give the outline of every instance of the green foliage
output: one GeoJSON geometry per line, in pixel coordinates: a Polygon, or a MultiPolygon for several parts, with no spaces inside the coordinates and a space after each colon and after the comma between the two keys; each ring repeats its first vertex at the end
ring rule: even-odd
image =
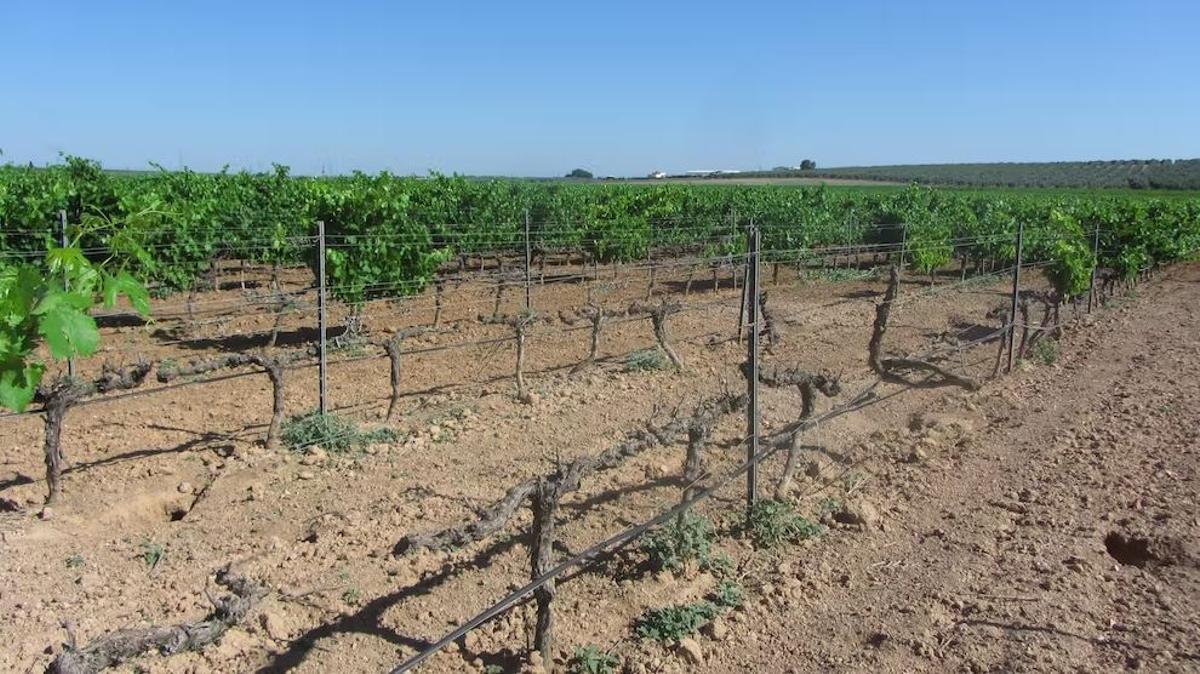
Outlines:
{"type": "Polygon", "coordinates": [[[648,533],[642,540],[640,545],[642,552],[647,555],[649,565],[655,570],[679,570],[691,561],[703,567],[707,565],[713,560],[712,549],[714,535],[709,520],[687,510],[682,516],[648,533]]]}
{"type": "Polygon", "coordinates": [[[123,250],[111,250],[109,257],[96,261],[88,260],[79,244],[82,235],[98,231],[81,229],[65,246],[49,244],[41,263],[22,262],[10,263],[0,256],[0,407],[15,411],[23,411],[33,399],[47,365],[35,356],[38,345],[44,342],[51,357],[58,360],[90,356],[99,349],[100,335],[96,323],[88,312],[99,303],[111,308],[121,296],[127,297],[133,307],[144,315],[149,313],[149,298],[145,288],[113,259],[123,250]]]}
{"type": "Polygon", "coordinates": [[[664,370],[671,368],[671,363],[664,353],[658,348],[651,348],[632,352],[626,358],[625,367],[626,371],[633,372],[640,372],[664,370]]]}
{"type": "Polygon", "coordinates": [[[362,431],[353,420],[330,413],[325,415],[315,410],[307,413],[291,417],[285,421],[282,427],[281,439],[284,445],[294,451],[303,451],[310,447],[318,446],[329,452],[342,453],[361,448],[374,443],[394,441],[397,437],[395,431],[385,428],[368,431],[362,431]]]}
{"type": "Polygon", "coordinates": [[[148,569],[152,571],[162,562],[166,555],[165,547],[149,540],[144,540],[140,546],[141,552],[140,557],[148,569]]]}
{"type": "Polygon", "coordinates": [[[712,600],[717,606],[725,608],[739,608],[744,602],[744,592],[740,585],[735,581],[726,579],[721,581],[713,593],[712,600]]]}
{"type": "Polygon", "coordinates": [[[1059,354],[1059,346],[1057,341],[1052,339],[1042,339],[1035,343],[1030,354],[1033,359],[1045,365],[1052,365],[1058,360],[1059,354]]]}
{"type": "Polygon", "coordinates": [[[76,553],[67,557],[65,561],[66,568],[75,569],[83,567],[85,564],[85,559],[81,554],[76,553]]]}
{"type": "Polygon", "coordinates": [[[566,175],[567,178],[588,179],[592,179],[594,177],[591,172],[581,168],[575,168],[566,175]]]}
{"type": "Polygon", "coordinates": [[[798,514],[790,503],[777,500],[759,500],[751,510],[749,520],[749,532],[756,546],[763,548],[775,547],[783,543],[804,540],[820,535],[823,531],[822,527],[798,514]]]}
{"type": "Polygon", "coordinates": [[[818,507],[818,514],[821,515],[838,512],[842,510],[843,504],[838,498],[829,497],[822,500],[818,507]]]}
{"type": "Polygon", "coordinates": [[[1078,296],[1090,288],[1092,271],[1096,262],[1081,226],[1074,217],[1057,209],[1052,209],[1049,215],[1049,228],[1052,239],[1050,246],[1051,263],[1046,272],[1047,277],[1062,297],[1078,296]]]}
{"type": "MultiPolygon", "coordinates": [[[[385,173],[375,177],[357,175],[347,181],[334,183],[316,183],[313,189],[313,219],[324,221],[330,245],[326,249],[326,281],[333,296],[350,305],[358,306],[372,298],[414,295],[424,289],[441,263],[453,256],[449,248],[435,246],[432,232],[426,223],[411,216],[413,196],[385,173]]],[[[318,270],[317,250],[314,246],[310,251],[309,264],[315,275],[318,270]]]]}
{"type": "Polygon", "coordinates": [[[601,650],[593,644],[582,647],[577,647],[567,665],[567,671],[571,674],[615,674],[620,666],[620,660],[610,653],[601,650]]]}
{"type": "MultiPolygon", "coordinates": [[[[48,265],[79,269],[83,261],[109,276],[71,285],[72,291],[109,303],[122,294],[144,311],[147,298],[138,281],[150,285],[157,296],[206,286],[215,261],[237,259],[270,265],[317,264],[314,241],[318,219],[327,225],[327,281],[333,297],[355,308],[372,299],[419,294],[444,262],[478,253],[510,253],[523,245],[525,212],[529,212],[531,242],[537,250],[578,250],[599,261],[642,260],[655,247],[671,246],[733,261],[747,250],[743,227],[752,220],[762,231],[763,261],[785,264],[827,258],[829,249],[868,244],[897,245],[905,235],[911,264],[929,274],[954,259],[1011,263],[1015,256],[1014,236],[1018,222],[1026,228],[1025,262],[1050,266],[1056,286],[1078,293],[1096,229],[1102,230],[1099,263],[1130,277],[1142,269],[1194,255],[1200,248],[1200,201],[1195,194],[973,190],[935,190],[925,187],[869,189],[759,185],[645,183],[641,184],[475,180],[435,174],[425,178],[357,174],[333,178],[294,178],[283,165],[264,173],[168,171],[118,175],[106,172],[95,162],[68,156],[48,167],[0,165],[0,273],[10,303],[14,276],[30,269],[47,279],[45,288],[23,279],[39,296],[64,289],[48,265]],[[76,253],[56,252],[58,211],[66,211],[76,253]]],[[[9,407],[22,403],[41,373],[29,360],[25,338],[44,341],[28,306],[0,308],[6,338],[0,344],[0,388],[9,407]]],[[[1037,171],[1097,171],[1123,185],[1130,171],[1148,185],[1196,170],[1200,161],[1038,165],[1037,171]]],[[[56,350],[89,351],[91,329],[71,299],[46,320],[56,350]]],[[[955,185],[1010,173],[1006,166],[955,167],[955,185]]],[[[915,182],[941,182],[947,168],[903,167],[915,182]]],[[[990,185],[1011,182],[998,177],[990,185]]]]}
{"type": "Polygon", "coordinates": [[[678,605],[656,609],[649,609],[635,622],[635,632],[640,638],[659,641],[672,642],[695,633],[719,614],[721,610],[714,603],[705,600],[684,605],[678,605]]]}

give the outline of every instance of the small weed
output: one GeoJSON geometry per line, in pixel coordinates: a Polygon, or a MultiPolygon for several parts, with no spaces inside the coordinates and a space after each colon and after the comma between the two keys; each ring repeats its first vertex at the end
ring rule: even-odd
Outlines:
{"type": "Polygon", "coordinates": [[[1059,346],[1057,340],[1048,339],[1044,339],[1037,342],[1032,349],[1031,357],[1044,365],[1052,365],[1058,360],[1059,354],[1059,346]]]}
{"type": "Polygon", "coordinates": [[[848,495],[856,491],[866,483],[867,479],[866,475],[858,471],[852,471],[843,477],[842,482],[843,487],[848,495]]]}
{"type": "Polygon", "coordinates": [[[342,594],[343,601],[351,605],[357,605],[360,601],[362,597],[362,594],[359,588],[353,586],[346,589],[342,594]]]}
{"type": "Polygon", "coordinates": [[[335,353],[343,355],[349,358],[361,358],[367,355],[363,342],[359,341],[348,341],[340,344],[333,344],[329,350],[330,353],[335,353]]]}
{"type": "Polygon", "coordinates": [[[84,558],[81,554],[77,553],[71,555],[66,558],[65,563],[67,568],[75,569],[83,567],[85,564],[84,558]]]}
{"type": "Polygon", "coordinates": [[[635,632],[641,638],[667,642],[676,641],[686,636],[693,634],[719,614],[719,608],[711,601],[701,601],[690,604],[673,606],[659,609],[647,609],[635,624],[635,632]]]}
{"type": "Polygon", "coordinates": [[[493,663],[485,666],[483,670],[484,674],[505,674],[505,670],[503,666],[493,663]]]}
{"type": "Polygon", "coordinates": [[[650,532],[641,542],[641,550],[647,555],[650,566],[655,570],[677,570],[683,567],[686,563],[694,561],[702,566],[711,559],[713,534],[710,522],[705,518],[689,511],[671,522],[650,532]]]}
{"type": "Polygon", "coordinates": [[[161,545],[148,540],[144,540],[141,545],[141,558],[149,570],[153,570],[162,562],[165,557],[165,548],[161,545]]]}
{"type": "Polygon", "coordinates": [[[843,509],[843,503],[838,499],[830,497],[821,501],[818,507],[818,515],[822,515],[839,512],[843,509]]]}
{"type": "Polygon", "coordinates": [[[712,555],[706,560],[701,560],[701,569],[710,573],[717,577],[725,577],[731,575],[734,570],[734,562],[725,552],[720,552],[712,555]]]}
{"type": "Polygon", "coordinates": [[[739,584],[732,580],[722,580],[712,594],[712,600],[717,606],[730,609],[740,607],[744,601],[744,594],[743,590],[739,584]]]}
{"type": "Polygon", "coordinates": [[[610,653],[601,650],[592,644],[584,647],[576,647],[573,656],[568,663],[568,674],[616,674],[620,665],[620,660],[610,653]]]}
{"type": "Polygon", "coordinates": [[[752,509],[749,519],[750,534],[756,546],[763,548],[771,548],[783,543],[803,540],[820,535],[823,531],[822,527],[798,514],[790,503],[776,500],[763,500],[756,503],[752,509]]]}
{"type": "Polygon", "coordinates": [[[670,368],[670,361],[658,348],[634,351],[626,357],[625,366],[626,371],[631,372],[640,372],[664,370],[670,368]]]}
{"type": "Polygon", "coordinates": [[[394,442],[397,438],[396,432],[391,429],[383,428],[371,431],[362,431],[354,421],[332,414],[322,414],[316,410],[308,413],[291,417],[284,422],[282,432],[282,440],[285,446],[294,451],[300,451],[313,446],[320,446],[327,451],[340,453],[361,448],[377,442],[394,442]]]}

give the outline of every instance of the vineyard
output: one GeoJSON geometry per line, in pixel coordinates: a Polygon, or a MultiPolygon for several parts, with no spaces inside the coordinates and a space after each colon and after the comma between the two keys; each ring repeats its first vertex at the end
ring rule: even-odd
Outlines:
{"type": "Polygon", "coordinates": [[[130,665],[155,671],[286,671],[294,667],[346,671],[681,671],[718,660],[707,644],[750,629],[756,612],[802,604],[801,591],[776,592],[811,550],[882,529],[879,498],[969,445],[970,413],[1011,376],[1052,365],[1073,339],[1132,307],[1200,249],[1200,199],[961,193],[914,186],[880,193],[772,186],[552,184],[378,175],[315,179],[287,174],[106,173],[95,163],[73,158],[53,168],[0,167],[0,425],[0,523],[5,549],[0,609],[18,619],[1,633],[18,643],[0,657],[2,669],[89,672],[130,665]]]}

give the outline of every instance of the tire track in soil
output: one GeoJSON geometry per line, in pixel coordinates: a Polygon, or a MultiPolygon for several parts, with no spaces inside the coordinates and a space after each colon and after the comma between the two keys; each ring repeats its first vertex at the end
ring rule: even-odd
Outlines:
{"type": "Polygon", "coordinates": [[[730,643],[711,654],[705,670],[777,672],[828,671],[1200,671],[1200,522],[1198,466],[1200,431],[1200,265],[1175,268],[1141,290],[1143,298],[1099,314],[1094,324],[1066,337],[1056,366],[1033,368],[993,385],[971,399],[945,398],[940,406],[953,412],[978,407],[988,424],[956,452],[936,455],[917,470],[894,460],[876,470],[887,486],[883,531],[832,534],[825,544],[798,549],[773,586],[801,588],[789,598],[767,597],[752,606],[730,643]],[[1138,545],[1144,539],[1158,559],[1133,559],[1146,565],[1122,564],[1108,552],[1115,532],[1138,545]]]}

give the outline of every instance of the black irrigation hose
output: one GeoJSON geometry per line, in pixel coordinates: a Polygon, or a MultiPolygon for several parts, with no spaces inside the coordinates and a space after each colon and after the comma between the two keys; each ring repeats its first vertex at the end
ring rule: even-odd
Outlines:
{"type": "MultiPolygon", "coordinates": [[[[602,557],[612,555],[651,529],[668,521],[697,503],[710,497],[726,487],[754,466],[769,458],[786,446],[780,442],[767,442],[765,447],[722,478],[716,483],[643,523],[630,527],[591,546],[583,551],[557,564],[545,573],[517,589],[461,625],[428,647],[391,670],[389,674],[402,674],[419,665],[453,642],[477,627],[500,615],[564,572],[576,566],[582,566],[602,557]]],[[[767,436],[768,438],[799,434],[808,431],[829,420],[847,414],[884,399],[875,395],[874,390],[883,381],[877,379],[848,401],[815,418],[805,420],[767,436]]],[[[991,334],[958,347],[971,346],[995,339],[1011,326],[1006,323],[991,334]]],[[[885,397],[897,395],[913,387],[904,387],[885,397]]]]}
{"type": "MultiPolygon", "coordinates": [[[[504,612],[570,568],[582,565],[616,552],[651,529],[667,521],[721,490],[750,469],[783,448],[782,444],[770,444],[722,478],[716,483],[643,523],[626,529],[591,546],[582,552],[560,562],[545,573],[514,591],[458,627],[421,652],[391,670],[389,674],[401,674],[415,667],[470,631],[504,612]]],[[[859,409],[872,398],[876,382],[847,403],[805,423],[801,430],[808,430],[825,421],[859,409]]]]}

